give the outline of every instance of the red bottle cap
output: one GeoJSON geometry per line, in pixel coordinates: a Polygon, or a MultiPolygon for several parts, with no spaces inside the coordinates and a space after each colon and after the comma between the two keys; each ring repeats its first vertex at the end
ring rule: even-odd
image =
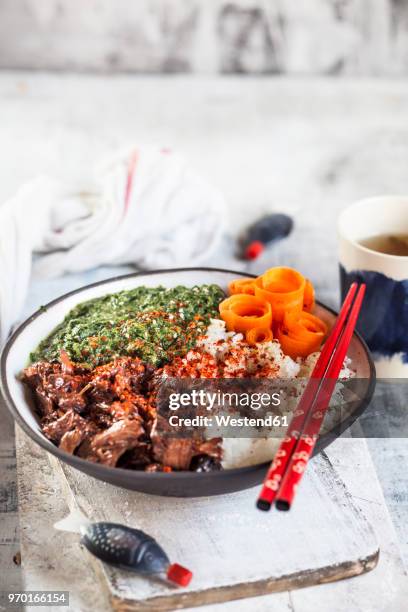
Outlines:
{"type": "Polygon", "coordinates": [[[262,242],[258,241],[253,241],[247,246],[245,250],[244,255],[246,259],[255,259],[263,252],[264,248],[264,246],[262,242]]]}
{"type": "Polygon", "coordinates": [[[167,571],[167,578],[171,581],[181,586],[186,587],[190,582],[193,576],[191,571],[176,563],[170,565],[167,571]]]}

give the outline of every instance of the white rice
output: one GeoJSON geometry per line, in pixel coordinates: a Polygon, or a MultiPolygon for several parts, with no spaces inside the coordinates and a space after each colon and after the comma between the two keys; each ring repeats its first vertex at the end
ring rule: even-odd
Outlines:
{"type": "Polygon", "coordinates": [[[278,341],[274,340],[268,342],[260,343],[255,346],[251,346],[246,343],[241,333],[227,332],[224,321],[217,319],[212,319],[205,336],[197,344],[218,361],[227,364],[227,373],[233,375],[235,369],[245,368],[249,376],[254,373],[258,366],[269,365],[274,365],[277,369],[274,377],[294,379],[299,373],[301,365],[288,356],[284,355],[278,341]],[[231,345],[241,350],[242,354],[242,360],[238,366],[235,362],[229,369],[226,355],[231,349],[231,345]]]}
{"type": "MultiPolygon", "coordinates": [[[[272,364],[274,368],[273,377],[285,379],[309,379],[321,352],[315,352],[303,359],[299,358],[295,361],[284,354],[278,341],[274,340],[250,346],[245,342],[242,333],[227,332],[224,321],[217,319],[212,319],[205,336],[197,343],[205,352],[213,356],[218,363],[223,362],[225,374],[233,376],[235,370],[245,368],[249,377],[254,373],[257,367],[272,364]],[[228,356],[232,347],[240,348],[240,360],[238,364],[235,358],[233,362],[229,367],[228,356]]],[[[252,437],[248,438],[223,438],[223,459],[222,464],[225,469],[230,469],[263,463],[271,460],[278,449],[281,440],[273,437],[252,437]]],[[[339,379],[347,379],[353,376],[354,372],[350,369],[350,359],[346,358],[339,379]]],[[[293,411],[299,399],[292,397],[290,409],[293,411]]],[[[333,397],[334,403],[342,400],[341,396],[339,392],[333,397]]]]}

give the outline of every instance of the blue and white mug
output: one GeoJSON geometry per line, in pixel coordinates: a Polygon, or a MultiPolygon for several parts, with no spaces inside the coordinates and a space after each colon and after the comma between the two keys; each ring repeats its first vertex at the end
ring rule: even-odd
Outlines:
{"type": "Polygon", "coordinates": [[[378,376],[384,378],[408,378],[408,256],[384,254],[361,245],[360,242],[372,237],[386,234],[393,235],[408,235],[408,197],[394,196],[382,196],[361,200],[350,206],[341,213],[338,224],[341,291],[343,300],[352,281],[366,282],[367,288],[366,294],[358,325],[358,329],[366,341],[373,354],[378,376]]]}

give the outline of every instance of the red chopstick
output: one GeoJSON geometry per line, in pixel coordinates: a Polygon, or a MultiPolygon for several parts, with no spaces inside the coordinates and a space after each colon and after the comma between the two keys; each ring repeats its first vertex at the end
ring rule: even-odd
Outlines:
{"type": "Polygon", "coordinates": [[[308,415],[302,435],[298,440],[293,453],[288,464],[276,498],[276,507],[280,510],[289,510],[296,492],[299,483],[315,446],[322,423],[326,413],[346,355],[357,321],[365,291],[365,285],[361,285],[359,289],[348,320],[324,377],[316,399],[308,415]]]}
{"type": "Polygon", "coordinates": [[[305,469],[316,442],[321,425],[327,409],[354,331],[364,294],[365,285],[360,285],[354,305],[353,300],[357,291],[357,284],[353,282],[345,299],[335,324],[324,346],[289,426],[288,434],[281,443],[265,479],[264,484],[257,502],[257,507],[265,511],[269,510],[275,499],[277,508],[283,510],[289,509],[296,491],[298,483],[305,469]]]}
{"type": "Polygon", "coordinates": [[[324,345],[319,358],[317,362],[302,396],[289,426],[288,433],[282,441],[264,481],[264,484],[257,502],[257,507],[265,511],[269,510],[276,497],[278,491],[288,462],[294,450],[298,437],[303,429],[307,414],[307,410],[316,395],[317,387],[316,379],[322,379],[330,356],[335,346],[337,339],[346,319],[354,297],[357,290],[357,283],[353,283],[350,288],[341,308],[340,312],[331,332],[324,345]]]}

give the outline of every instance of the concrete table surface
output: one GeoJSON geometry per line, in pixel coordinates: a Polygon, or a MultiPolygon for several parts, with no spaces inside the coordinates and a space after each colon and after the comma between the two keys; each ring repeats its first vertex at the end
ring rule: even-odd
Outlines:
{"type": "MultiPolygon", "coordinates": [[[[338,305],[338,290],[335,218],[342,207],[359,197],[386,192],[403,193],[408,191],[406,168],[408,156],[408,85],[398,81],[368,80],[174,77],[168,78],[119,76],[115,77],[61,76],[46,74],[4,73],[0,75],[0,202],[11,196],[21,183],[43,172],[69,179],[84,178],[99,159],[125,144],[151,142],[173,147],[185,153],[204,176],[218,185],[225,194],[229,212],[228,232],[217,254],[205,264],[238,269],[244,266],[234,257],[234,238],[239,230],[262,213],[273,210],[290,212],[295,218],[296,230],[290,239],[269,249],[261,259],[246,267],[255,272],[280,263],[297,266],[313,279],[320,299],[333,307],[338,305]]],[[[408,565],[408,478],[407,474],[408,444],[406,440],[368,440],[372,458],[396,532],[402,558],[408,565]]],[[[10,559],[18,549],[18,508],[16,493],[12,427],[3,413],[0,435],[0,511],[4,519],[0,524],[0,563],[8,585],[19,581],[18,569],[14,570],[10,559]]],[[[111,276],[116,270],[105,269],[55,280],[33,279],[24,317],[50,298],[91,280],[111,276]]]]}

